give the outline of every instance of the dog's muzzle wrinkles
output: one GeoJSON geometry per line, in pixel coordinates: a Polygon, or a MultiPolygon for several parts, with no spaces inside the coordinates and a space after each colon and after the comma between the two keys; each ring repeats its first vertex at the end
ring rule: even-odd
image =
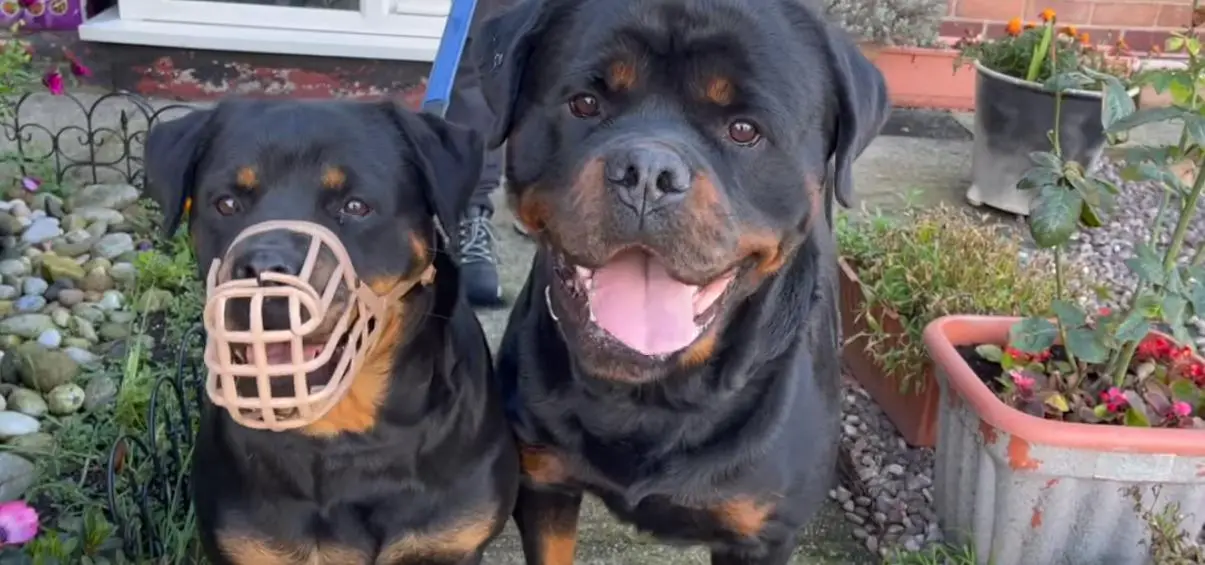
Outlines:
{"type": "Polygon", "coordinates": [[[348,252],[334,233],[319,224],[301,221],[268,221],[249,226],[232,241],[224,258],[214,260],[208,273],[203,321],[208,334],[204,357],[208,372],[205,391],[212,402],[228,411],[235,422],[249,428],[282,431],[303,427],[324,417],[348,392],[356,373],[377,344],[388,310],[394,307],[420,282],[427,285],[433,278],[434,268],[430,265],[418,280],[403,280],[382,296],[358,278],[348,252]],[[310,237],[310,244],[303,264],[297,276],[264,271],[255,279],[233,279],[230,253],[242,239],[274,230],[284,230],[310,237]],[[288,329],[265,329],[264,310],[266,300],[287,301],[288,329]],[[240,307],[248,307],[249,328],[243,331],[226,327],[229,301],[240,307]],[[328,280],[317,285],[311,280],[323,250],[336,259],[328,280]],[[309,386],[306,375],[323,367],[333,363],[329,379],[321,385],[309,386]],[[241,396],[237,384],[243,379],[254,379],[255,394],[241,396]],[[324,327],[332,327],[329,320],[335,319],[332,330],[324,337],[316,334],[324,327]],[[338,295],[347,297],[340,305],[333,305],[338,295]]]}

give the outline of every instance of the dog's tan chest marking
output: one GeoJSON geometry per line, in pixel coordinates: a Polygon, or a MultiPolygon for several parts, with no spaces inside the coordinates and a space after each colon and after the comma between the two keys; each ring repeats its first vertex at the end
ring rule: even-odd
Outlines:
{"type": "Polygon", "coordinates": [[[455,521],[451,526],[427,532],[408,534],[388,544],[377,557],[374,565],[404,565],[421,563],[430,558],[454,558],[473,554],[487,541],[495,529],[497,520],[494,508],[455,521]]]}
{"type": "Polygon", "coordinates": [[[772,504],[765,502],[760,502],[751,497],[739,496],[710,507],[713,514],[725,528],[739,535],[746,537],[754,537],[761,533],[774,508],[772,504]]]}
{"type": "Polygon", "coordinates": [[[521,470],[534,483],[547,485],[558,484],[563,484],[569,481],[570,477],[567,466],[561,458],[551,450],[543,446],[525,445],[521,447],[521,470]]]}
{"type": "Polygon", "coordinates": [[[223,554],[236,565],[369,565],[369,556],[363,552],[337,545],[323,546],[290,546],[272,543],[263,540],[241,535],[218,535],[218,544],[223,554]]]}

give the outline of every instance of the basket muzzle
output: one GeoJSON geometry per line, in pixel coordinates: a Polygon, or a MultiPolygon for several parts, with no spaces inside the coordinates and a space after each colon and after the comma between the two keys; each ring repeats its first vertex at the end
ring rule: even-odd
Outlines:
{"type": "Polygon", "coordinates": [[[207,368],[206,394],[214,404],[227,410],[235,422],[248,428],[282,431],[303,427],[319,420],[346,396],[359,369],[377,345],[388,314],[417,283],[429,284],[435,273],[430,265],[418,280],[403,280],[381,296],[358,278],[348,252],[334,233],[319,224],[301,221],[267,221],[249,226],[232,241],[224,258],[214,260],[208,273],[203,321],[208,334],[204,357],[207,368]],[[310,243],[298,275],[262,271],[257,278],[232,279],[233,250],[248,237],[279,230],[308,237],[310,243]],[[265,306],[270,303],[285,307],[288,328],[265,328],[265,306]],[[228,328],[229,314],[238,308],[246,309],[246,329],[228,328]],[[319,384],[310,385],[309,374],[329,367],[329,378],[319,384]]]}

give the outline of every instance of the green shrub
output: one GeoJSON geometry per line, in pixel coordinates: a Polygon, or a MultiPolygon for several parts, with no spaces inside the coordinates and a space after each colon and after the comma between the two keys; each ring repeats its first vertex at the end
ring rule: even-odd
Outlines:
{"type": "Polygon", "coordinates": [[[916,391],[921,389],[920,369],[928,360],[922,341],[922,331],[930,321],[947,314],[1029,315],[1045,313],[1055,294],[1055,283],[1044,257],[1034,257],[1024,264],[1019,260],[1022,250],[1016,239],[986,218],[974,217],[967,213],[944,205],[932,208],[909,207],[894,216],[868,212],[859,218],[844,213],[837,218],[837,239],[840,252],[862,281],[866,307],[856,314],[872,329],[866,334],[847,338],[867,337],[869,352],[889,376],[899,379],[902,391],[911,383],[916,391]],[[906,333],[901,345],[884,328],[882,318],[873,314],[877,307],[897,313],[906,333]]]}

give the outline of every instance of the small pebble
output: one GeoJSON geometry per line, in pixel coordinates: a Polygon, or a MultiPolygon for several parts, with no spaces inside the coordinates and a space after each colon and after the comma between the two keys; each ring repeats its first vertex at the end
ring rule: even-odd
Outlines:
{"type": "Polygon", "coordinates": [[[57,329],[47,329],[40,334],[37,339],[37,342],[48,349],[55,349],[59,348],[62,342],[62,335],[57,329]]]}

